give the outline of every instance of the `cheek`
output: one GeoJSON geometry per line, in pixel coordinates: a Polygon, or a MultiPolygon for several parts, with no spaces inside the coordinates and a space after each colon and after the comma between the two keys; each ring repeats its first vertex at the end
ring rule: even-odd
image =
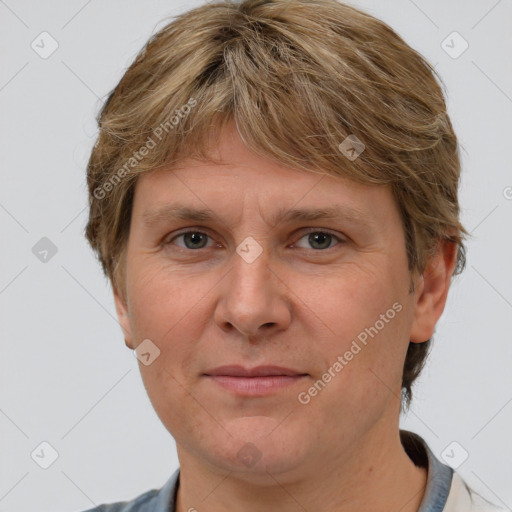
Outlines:
{"type": "Polygon", "coordinates": [[[193,279],[160,265],[152,265],[141,263],[138,268],[144,270],[138,272],[134,265],[128,292],[130,299],[130,313],[136,332],[141,336],[160,341],[162,344],[185,324],[190,327],[188,320],[189,314],[197,318],[197,311],[203,307],[205,297],[211,287],[206,278],[201,280],[193,279]]]}
{"type": "MultiPolygon", "coordinates": [[[[377,401],[390,392],[387,386],[395,391],[401,380],[403,361],[408,344],[407,327],[408,322],[406,297],[397,285],[393,283],[391,269],[387,272],[374,272],[354,267],[350,273],[346,271],[336,279],[324,280],[325,285],[320,288],[305,285],[304,290],[308,290],[305,302],[310,310],[320,319],[329,336],[317,337],[316,351],[325,363],[324,372],[331,369],[330,374],[336,375],[324,389],[330,388],[331,398],[335,401],[351,400],[356,415],[358,403],[367,403],[372,397],[377,401]]],[[[314,378],[322,378],[322,374],[317,374],[314,378]]],[[[325,378],[329,380],[329,374],[325,378]]]]}
{"type": "Polygon", "coordinates": [[[202,299],[209,288],[195,280],[188,280],[174,272],[164,269],[160,266],[141,263],[132,267],[128,272],[132,279],[127,283],[130,300],[130,318],[136,345],[148,338],[158,347],[159,354],[149,366],[139,362],[139,368],[146,391],[155,411],[165,426],[172,426],[173,430],[196,428],[193,421],[189,422],[190,418],[201,418],[201,410],[195,410],[197,404],[193,401],[187,391],[190,385],[184,377],[183,366],[193,356],[194,344],[189,341],[196,338],[195,331],[201,329],[197,322],[191,322],[191,317],[195,320],[201,316],[202,299]],[[183,404],[187,404],[188,413],[183,416],[183,404]]]}
{"type": "MultiPolygon", "coordinates": [[[[147,366],[139,362],[140,373],[149,397],[158,414],[173,415],[173,411],[180,410],[179,404],[190,402],[185,389],[190,387],[188,366],[197,358],[197,344],[192,341],[200,339],[204,324],[212,314],[206,310],[208,301],[205,296],[211,287],[204,279],[188,279],[171,271],[148,265],[143,272],[133,272],[129,290],[131,323],[136,345],[146,339],[151,340],[158,348],[159,354],[152,364],[147,366]],[[177,407],[169,407],[169,403],[174,403],[177,407]]],[[[175,424],[173,417],[167,417],[165,423],[175,424]]]]}
{"type": "Polygon", "coordinates": [[[355,265],[346,266],[339,272],[333,271],[330,275],[318,276],[314,279],[302,278],[294,283],[293,288],[294,292],[302,299],[303,307],[318,317],[328,331],[330,339],[339,340],[336,349],[342,349],[361,333],[362,337],[369,336],[368,330],[378,322],[377,331],[389,330],[390,325],[395,328],[401,314],[394,309],[392,304],[402,302],[398,287],[391,280],[392,275],[381,268],[377,269],[370,267],[363,268],[355,265]],[[384,321],[380,319],[380,315],[384,315],[384,321]]]}

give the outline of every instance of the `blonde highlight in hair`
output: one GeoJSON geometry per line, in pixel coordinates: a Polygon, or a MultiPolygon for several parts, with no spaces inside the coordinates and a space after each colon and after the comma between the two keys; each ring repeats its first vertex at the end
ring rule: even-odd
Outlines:
{"type": "MultiPolygon", "coordinates": [[[[87,166],[90,212],[85,235],[98,256],[105,274],[124,296],[124,263],[135,185],[140,175],[191,158],[217,163],[210,155],[226,125],[233,119],[244,142],[256,153],[293,168],[348,178],[364,184],[389,185],[402,217],[410,273],[421,275],[440,241],[449,240],[458,246],[456,275],[465,267],[464,229],[459,220],[458,190],[460,171],[458,142],[449,119],[439,77],[431,65],[383,22],[352,7],[333,0],[247,0],[238,2],[226,0],[207,4],[179,15],[151,37],[105,102],[98,117],[99,134],[87,166]],[[365,151],[352,162],[338,148],[348,135],[354,135],[365,144],[365,151]],[[193,99],[195,105],[176,123],[170,121],[193,99]],[[150,145],[150,138],[156,144],[140,159],[141,147],[150,145]]],[[[411,386],[424,365],[431,339],[423,343],[410,343],[405,363],[402,386],[404,403],[408,406],[412,396],[411,386]]]]}

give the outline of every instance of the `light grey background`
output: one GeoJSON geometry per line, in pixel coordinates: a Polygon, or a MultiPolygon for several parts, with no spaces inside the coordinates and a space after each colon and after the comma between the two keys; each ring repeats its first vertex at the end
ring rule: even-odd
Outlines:
{"type": "MultiPolygon", "coordinates": [[[[97,133],[95,118],[101,104],[151,34],[166,23],[165,18],[202,3],[197,1],[56,0],[52,1],[0,0],[0,121],[1,165],[0,214],[2,247],[0,263],[0,511],[78,511],[101,503],[130,499],[149,489],[161,486],[178,466],[174,441],[160,422],[147,398],[132,351],[126,348],[116,317],[111,291],[83,235],[87,214],[85,166],[97,133]],[[45,60],[30,45],[45,30],[58,42],[58,49],[45,60]],[[58,252],[44,264],[31,251],[42,237],[50,238],[58,252]],[[42,469],[31,457],[31,452],[49,454],[42,441],[49,443],[60,455],[48,469],[42,469]]],[[[402,421],[402,427],[415,431],[424,437],[439,458],[452,441],[459,443],[449,454],[460,459],[465,449],[470,457],[457,469],[470,485],[496,503],[512,508],[512,378],[510,367],[512,356],[512,273],[511,266],[512,172],[511,160],[512,76],[510,57],[512,50],[512,4],[511,0],[435,1],[418,0],[356,1],[351,2],[389,23],[404,39],[436,65],[447,85],[449,112],[462,145],[463,181],[461,196],[464,223],[474,238],[468,242],[468,268],[452,287],[447,306],[437,328],[434,351],[416,389],[411,411],[402,421]],[[469,48],[455,60],[440,45],[455,30],[469,43],[469,48]]],[[[462,41],[453,36],[446,41],[453,53],[461,49],[462,41]]]]}

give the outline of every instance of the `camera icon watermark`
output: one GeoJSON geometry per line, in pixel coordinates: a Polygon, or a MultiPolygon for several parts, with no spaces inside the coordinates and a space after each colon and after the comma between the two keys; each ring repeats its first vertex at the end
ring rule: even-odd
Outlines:
{"type": "Polygon", "coordinates": [[[31,457],[34,461],[37,464],[43,469],[47,469],[56,461],[59,456],[57,450],[49,443],[43,440],[31,453],[31,457]]]}
{"type": "Polygon", "coordinates": [[[56,255],[58,249],[56,245],[47,237],[42,237],[32,248],[32,252],[42,263],[46,263],[56,255]]]}
{"type": "Polygon", "coordinates": [[[263,251],[262,247],[255,239],[251,237],[247,237],[240,243],[236,249],[236,251],[247,263],[251,263],[259,257],[263,251]]]}
{"type": "Polygon", "coordinates": [[[252,443],[248,442],[238,451],[237,455],[237,459],[244,464],[248,468],[252,467],[261,459],[262,455],[261,451],[252,443]]]}
{"type": "Polygon", "coordinates": [[[503,189],[503,196],[508,200],[512,200],[512,186],[508,186],[503,189]]]}
{"type": "Polygon", "coordinates": [[[355,134],[349,134],[338,147],[340,151],[348,160],[353,161],[357,159],[365,150],[365,145],[355,134]]]}
{"type": "Polygon", "coordinates": [[[43,59],[47,59],[58,49],[59,45],[57,41],[47,32],[43,30],[31,43],[31,48],[43,59]]]}
{"type": "Polygon", "coordinates": [[[441,43],[441,48],[453,59],[457,59],[469,48],[469,44],[458,31],[452,31],[441,43]]]}
{"type": "Polygon", "coordinates": [[[454,441],[445,448],[441,454],[441,458],[446,464],[454,469],[456,469],[462,465],[468,458],[469,454],[460,443],[454,441]]]}
{"type": "Polygon", "coordinates": [[[149,339],[145,339],[137,346],[133,352],[134,356],[143,364],[147,366],[151,365],[160,355],[160,349],[149,339]]]}

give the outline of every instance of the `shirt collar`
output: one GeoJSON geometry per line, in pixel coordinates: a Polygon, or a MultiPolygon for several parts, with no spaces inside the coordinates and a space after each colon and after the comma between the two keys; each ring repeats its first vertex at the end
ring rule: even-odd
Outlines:
{"type": "Polygon", "coordinates": [[[407,454],[416,466],[427,468],[427,481],[424,493],[424,497],[417,512],[442,512],[445,506],[451,486],[453,474],[453,469],[439,461],[434,455],[424,440],[419,435],[409,431],[404,430],[400,430],[400,438],[403,446],[407,454]]]}
{"type": "Polygon", "coordinates": [[[179,484],[180,471],[178,467],[175,471],[160,490],[157,496],[156,503],[154,504],[154,508],[151,509],[156,512],[175,512],[176,504],[177,492],[179,484]]]}
{"type": "MultiPolygon", "coordinates": [[[[427,469],[427,481],[423,499],[417,512],[442,512],[445,506],[451,486],[453,474],[453,469],[439,461],[434,455],[426,443],[418,434],[405,430],[400,430],[400,438],[404,449],[415,465],[427,469]]],[[[175,512],[177,492],[179,484],[179,478],[180,472],[178,468],[159,491],[157,498],[155,510],[159,512],[175,512]]]]}

